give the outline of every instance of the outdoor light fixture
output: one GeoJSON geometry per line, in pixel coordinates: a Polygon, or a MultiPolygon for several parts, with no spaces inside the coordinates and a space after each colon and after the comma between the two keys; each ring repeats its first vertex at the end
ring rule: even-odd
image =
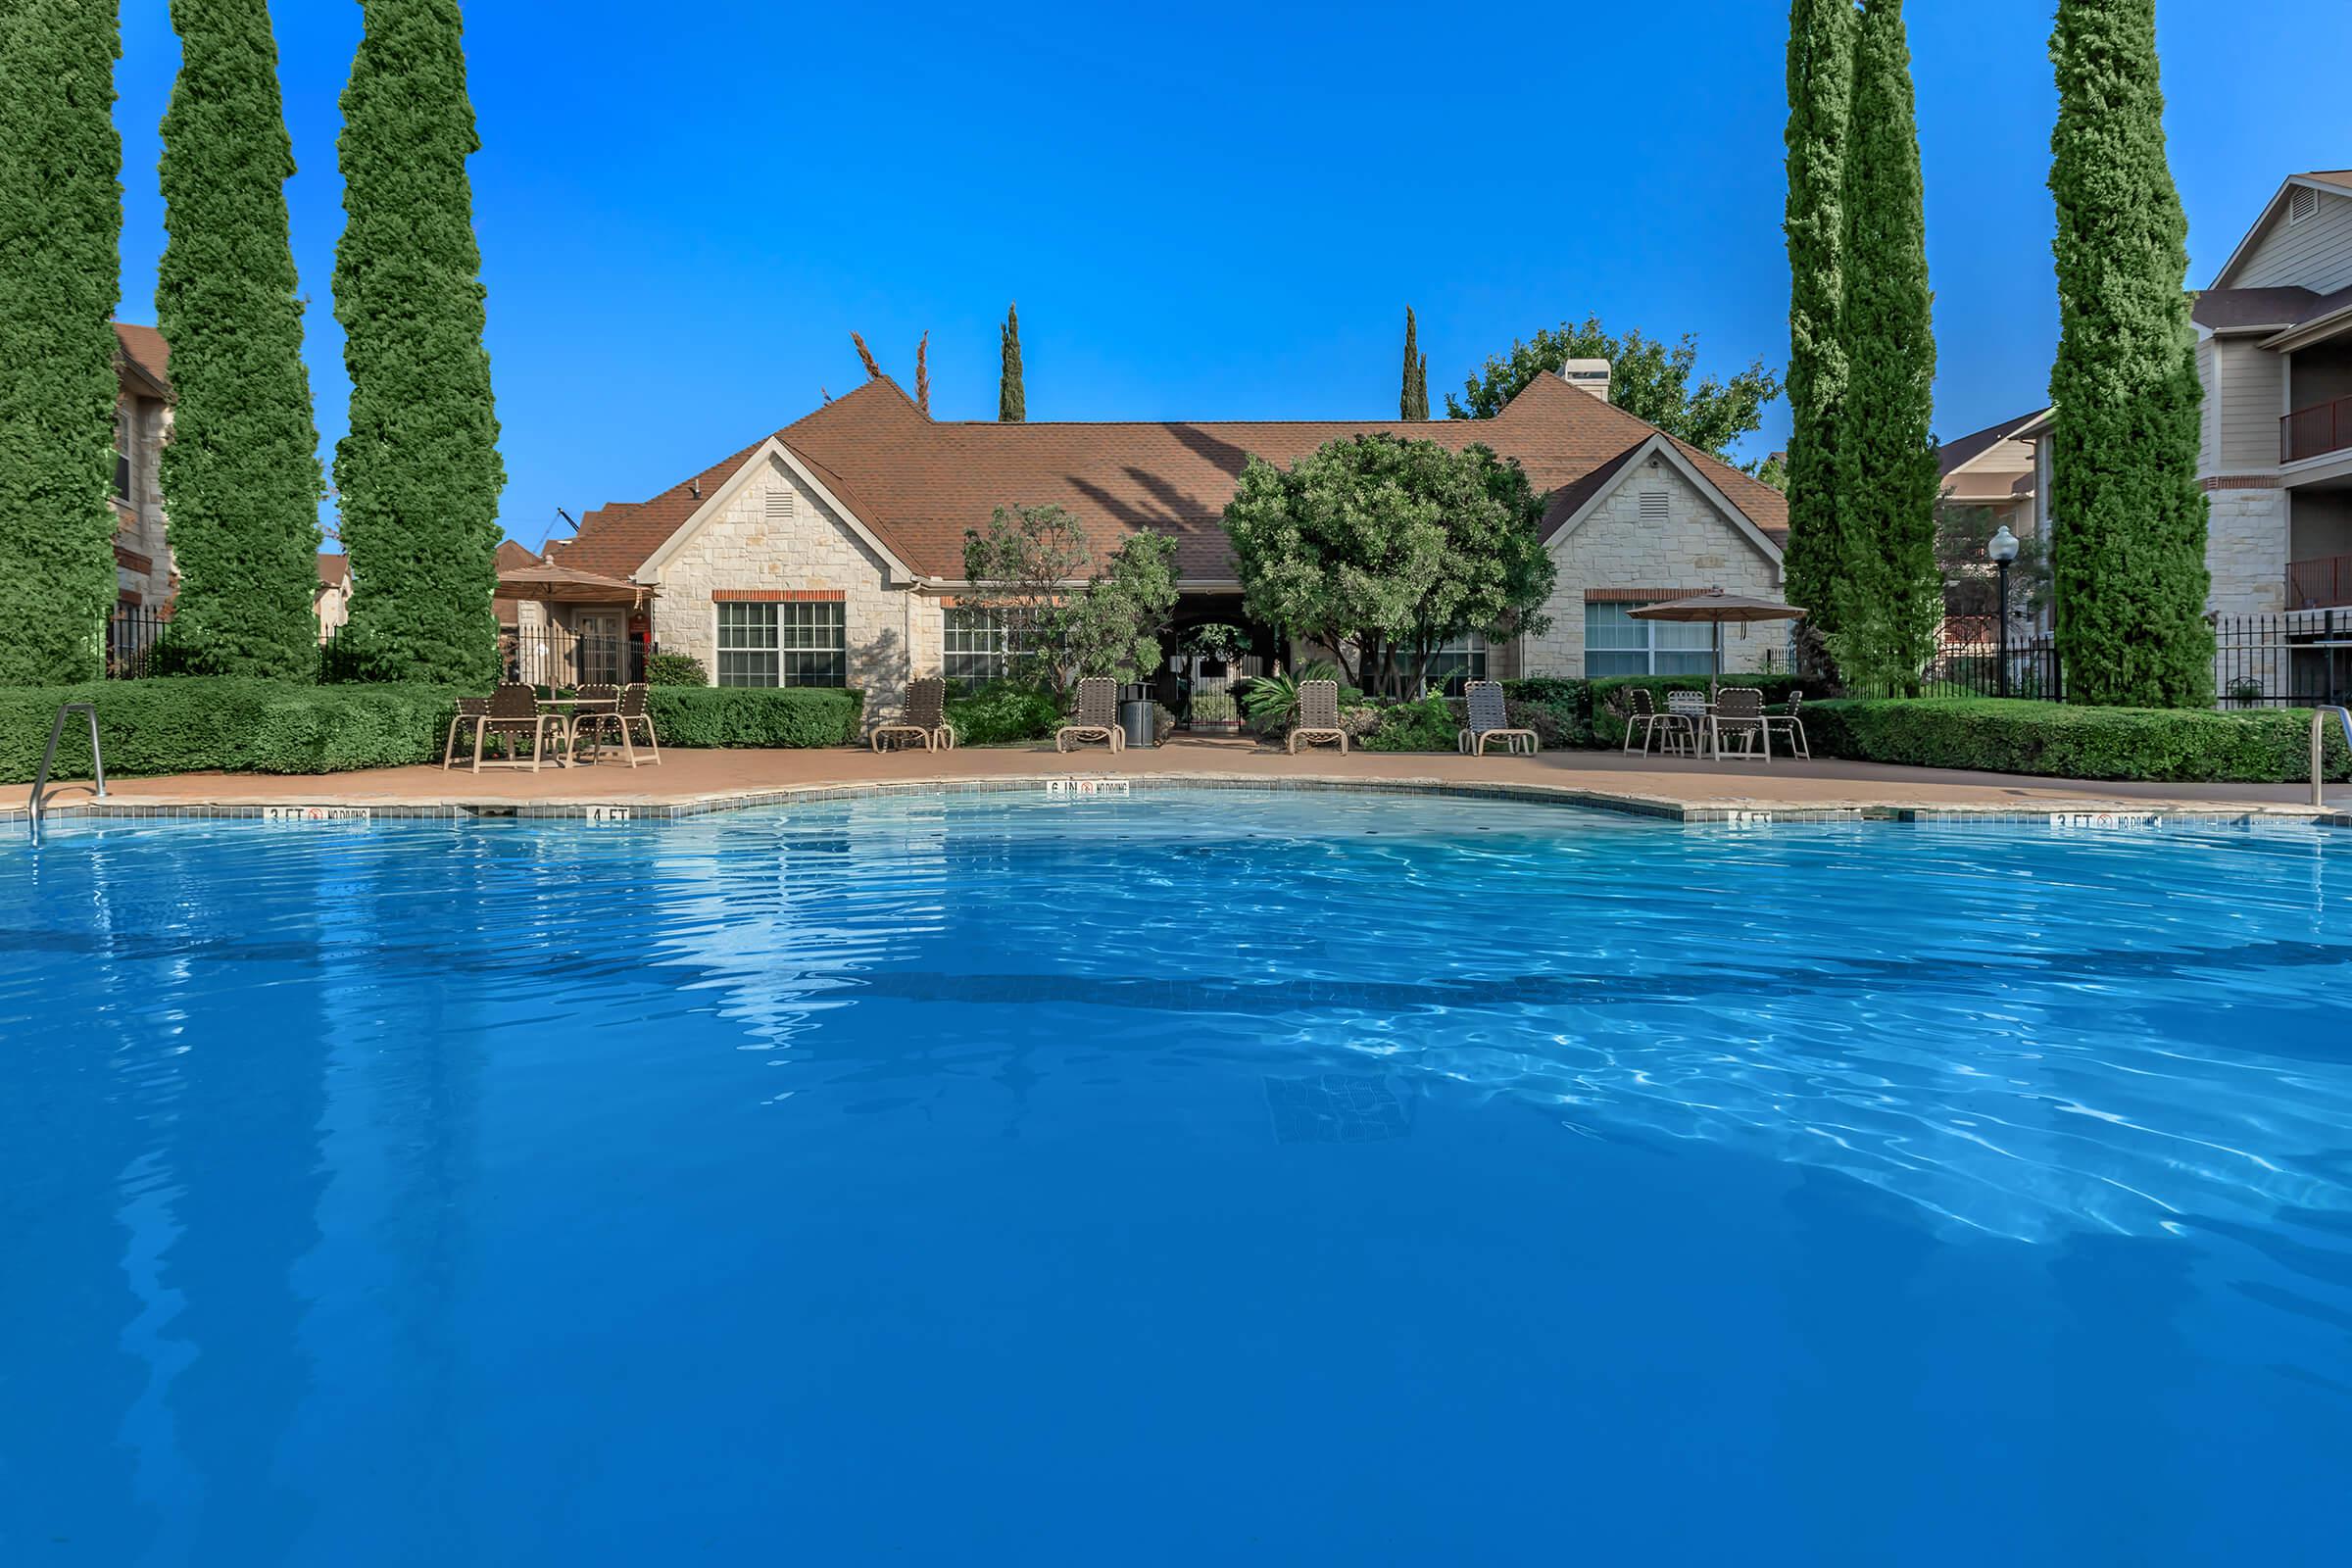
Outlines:
{"type": "Polygon", "coordinates": [[[2020,553],[2020,542],[2008,526],[2003,523],[1986,543],[1985,556],[1995,564],[1998,577],[1997,643],[1997,694],[2005,699],[2010,695],[2011,678],[2008,645],[2008,578],[2010,566],[2020,553]]]}

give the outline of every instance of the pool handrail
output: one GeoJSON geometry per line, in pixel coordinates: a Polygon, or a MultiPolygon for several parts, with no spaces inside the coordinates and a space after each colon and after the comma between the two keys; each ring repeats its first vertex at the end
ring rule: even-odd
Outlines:
{"type": "Polygon", "coordinates": [[[39,843],[44,813],[45,795],[68,715],[76,712],[84,713],[88,722],[96,784],[96,799],[104,800],[108,796],[104,766],[94,703],[69,703],[59,706],[43,759],[32,787],[29,803],[29,829],[32,842],[39,843]]]}
{"type": "Polygon", "coordinates": [[[2314,708],[2311,728],[2311,772],[2312,805],[2315,809],[2326,808],[2325,787],[2326,780],[2324,751],[2326,714],[2332,712],[2336,715],[2343,729],[2348,751],[2352,751],[2352,709],[2334,705],[2322,705],[2314,708]]]}

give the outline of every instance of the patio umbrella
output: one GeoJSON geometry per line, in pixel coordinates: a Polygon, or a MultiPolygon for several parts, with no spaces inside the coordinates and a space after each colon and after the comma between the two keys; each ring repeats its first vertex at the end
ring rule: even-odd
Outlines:
{"type": "Polygon", "coordinates": [[[1710,702],[1714,701],[1723,663],[1722,627],[1727,623],[1746,623],[1801,619],[1809,612],[1777,601],[1727,594],[1718,589],[1688,597],[1644,606],[1628,612],[1634,618],[1691,623],[1711,623],[1714,628],[1713,669],[1710,680],[1710,702]]]}

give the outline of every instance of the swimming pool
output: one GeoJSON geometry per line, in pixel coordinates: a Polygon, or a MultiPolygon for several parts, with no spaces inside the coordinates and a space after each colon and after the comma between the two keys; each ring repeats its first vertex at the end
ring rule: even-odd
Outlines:
{"type": "Polygon", "coordinates": [[[1204,1562],[2340,1563],[2352,1439],[2352,840],[2319,831],[1842,825],[1702,829],[1495,802],[1221,791],[1060,803],[990,795],[848,803],[665,824],[60,827],[40,851],[0,845],[0,1561],[88,1563],[1204,1562]]]}

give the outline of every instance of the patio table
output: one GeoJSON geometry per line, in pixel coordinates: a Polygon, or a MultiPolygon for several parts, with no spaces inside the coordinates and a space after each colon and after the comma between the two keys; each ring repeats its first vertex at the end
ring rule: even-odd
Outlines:
{"type": "Polygon", "coordinates": [[[563,765],[574,765],[574,753],[576,746],[577,720],[584,710],[617,711],[618,698],[542,698],[537,700],[541,708],[559,710],[557,716],[563,719],[564,730],[563,765]]]}

